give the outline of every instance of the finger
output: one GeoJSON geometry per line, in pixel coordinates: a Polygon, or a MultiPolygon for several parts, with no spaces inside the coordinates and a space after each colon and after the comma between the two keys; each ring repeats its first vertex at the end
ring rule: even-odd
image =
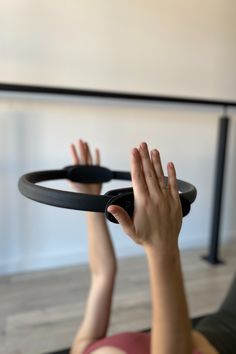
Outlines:
{"type": "Polygon", "coordinates": [[[73,144],[71,144],[70,147],[70,151],[72,158],[74,164],[79,164],[80,162],[76,149],[75,145],[73,144]]]}
{"type": "Polygon", "coordinates": [[[142,163],[143,171],[145,178],[145,179],[150,195],[156,194],[160,189],[159,183],[157,177],[157,176],[152,163],[150,157],[147,144],[146,143],[142,143],[139,149],[142,163]]]}
{"type": "Polygon", "coordinates": [[[96,165],[100,165],[100,152],[98,148],[96,148],[95,153],[95,163],[96,165]]]}
{"type": "Polygon", "coordinates": [[[92,165],[93,163],[91,152],[89,146],[87,142],[85,142],[86,151],[87,159],[87,164],[92,165]]]}
{"type": "Polygon", "coordinates": [[[176,199],[179,197],[178,190],[176,175],[176,173],[174,165],[172,162],[169,162],[167,166],[168,174],[168,187],[173,198],[176,199]]]}
{"type": "Polygon", "coordinates": [[[158,150],[155,149],[151,151],[151,155],[152,163],[158,179],[161,190],[165,188],[165,181],[164,174],[161,161],[160,154],[158,150]]]}
{"type": "Polygon", "coordinates": [[[141,198],[146,196],[147,194],[148,196],[148,189],[145,180],[142,168],[141,159],[140,154],[137,148],[132,149],[131,162],[131,171],[132,183],[135,197],[141,198]]]}
{"type": "Polygon", "coordinates": [[[126,211],[122,208],[120,206],[114,205],[110,205],[107,210],[108,210],[108,212],[112,214],[116,219],[122,227],[125,233],[130,236],[133,234],[133,223],[130,217],[126,211]]]}
{"type": "Polygon", "coordinates": [[[81,138],[79,141],[78,139],[78,147],[80,155],[80,158],[81,164],[87,164],[87,152],[86,145],[81,138]]]}

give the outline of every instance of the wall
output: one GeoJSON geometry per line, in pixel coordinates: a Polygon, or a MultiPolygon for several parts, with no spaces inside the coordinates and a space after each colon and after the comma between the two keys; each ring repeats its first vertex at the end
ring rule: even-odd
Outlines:
{"type": "MultiPolygon", "coordinates": [[[[133,2],[83,1],[57,1],[33,3],[21,0],[1,4],[0,29],[4,36],[0,43],[0,81],[40,84],[59,85],[83,88],[120,90],[236,100],[235,63],[236,57],[235,41],[236,37],[232,15],[236,4],[232,1],[205,1],[203,9],[197,1],[162,2],[146,1],[133,2]]],[[[57,266],[87,261],[86,229],[84,213],[44,206],[25,199],[18,194],[17,187],[18,177],[26,171],[62,167],[70,162],[68,144],[81,137],[101,148],[103,165],[115,169],[129,169],[129,150],[144,139],[153,147],[158,147],[162,153],[164,165],[171,159],[176,163],[178,177],[197,185],[198,197],[190,215],[185,219],[180,240],[181,248],[207,245],[210,230],[218,118],[222,112],[217,109],[161,105],[65,98],[37,97],[0,94],[0,137],[1,141],[0,164],[0,219],[1,223],[0,246],[0,272],[4,273],[57,266]]],[[[235,236],[235,193],[233,188],[236,175],[235,154],[235,111],[231,111],[232,121],[229,140],[222,231],[223,243],[235,236]]],[[[118,257],[142,253],[141,247],[135,245],[123,235],[118,226],[110,224],[118,257]]],[[[127,183],[112,183],[104,187],[104,192],[115,186],[123,186],[127,183]]],[[[67,183],[53,184],[64,189],[69,189],[67,183]]]]}
{"type": "Polygon", "coordinates": [[[163,1],[149,0],[128,1],[120,0],[78,0],[57,0],[34,2],[27,0],[12,0],[1,4],[0,23],[1,36],[0,47],[0,81],[22,82],[91,88],[148,92],[205,97],[235,99],[235,91],[236,73],[234,67],[236,57],[235,40],[236,36],[235,21],[236,4],[234,0],[207,0],[203,3],[196,0],[163,1]]]}

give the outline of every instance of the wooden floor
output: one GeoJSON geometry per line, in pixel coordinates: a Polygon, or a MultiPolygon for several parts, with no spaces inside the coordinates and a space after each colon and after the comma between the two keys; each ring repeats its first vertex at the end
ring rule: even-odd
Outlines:
{"type": "MultiPolygon", "coordinates": [[[[89,278],[87,266],[80,266],[47,271],[36,272],[3,277],[0,277],[0,354],[39,354],[69,347],[77,327],[81,320],[89,284],[89,278]]],[[[236,243],[223,247],[222,258],[226,260],[226,265],[213,267],[199,258],[203,250],[183,251],[181,256],[186,289],[191,317],[212,312],[216,309],[224,297],[236,268],[236,243]]],[[[133,258],[119,260],[119,272],[116,285],[110,329],[110,333],[127,330],[139,330],[150,327],[150,305],[149,282],[145,257],[135,257],[133,258]]]]}

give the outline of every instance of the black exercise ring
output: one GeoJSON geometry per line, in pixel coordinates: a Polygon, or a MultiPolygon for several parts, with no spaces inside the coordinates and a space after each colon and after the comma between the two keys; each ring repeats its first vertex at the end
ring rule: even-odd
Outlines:
{"type": "MultiPolygon", "coordinates": [[[[107,168],[95,165],[72,165],[60,170],[53,170],[33,172],[23,175],[18,182],[18,186],[21,193],[26,197],[41,203],[63,208],[80,210],[98,212],[104,212],[107,218],[117,224],[117,220],[107,211],[108,206],[116,204],[120,206],[126,210],[131,217],[133,215],[134,205],[134,197],[132,188],[124,188],[112,190],[107,192],[103,195],[95,195],[71,192],[49,188],[36,184],[40,182],[52,180],[67,179],[74,182],[83,183],[102,183],[110,181],[113,179],[122,180],[131,180],[131,176],[130,172],[118,171],[112,171],[107,168]]],[[[191,184],[177,179],[178,189],[182,207],[183,217],[189,213],[191,204],[194,202],[197,192],[195,187],[191,184]]],[[[165,182],[169,179],[165,176],[165,182]]]]}

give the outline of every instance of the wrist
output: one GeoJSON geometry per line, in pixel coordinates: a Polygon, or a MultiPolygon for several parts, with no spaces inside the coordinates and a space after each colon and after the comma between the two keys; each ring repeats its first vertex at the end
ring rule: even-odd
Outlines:
{"type": "Polygon", "coordinates": [[[158,277],[160,280],[160,278],[164,281],[172,279],[173,276],[175,276],[177,268],[179,271],[181,261],[180,258],[179,250],[178,249],[174,251],[170,252],[166,252],[161,250],[157,250],[149,249],[146,252],[148,266],[150,274],[151,279],[158,277]]]}
{"type": "Polygon", "coordinates": [[[88,211],[90,212],[86,212],[86,216],[88,220],[97,221],[104,221],[106,220],[105,215],[103,212],[92,212],[88,211]]]}
{"type": "Polygon", "coordinates": [[[157,259],[162,260],[179,257],[179,250],[178,243],[173,242],[173,243],[169,245],[167,244],[162,245],[160,244],[154,243],[156,244],[145,244],[144,247],[145,252],[148,258],[153,258],[157,259]]]}

